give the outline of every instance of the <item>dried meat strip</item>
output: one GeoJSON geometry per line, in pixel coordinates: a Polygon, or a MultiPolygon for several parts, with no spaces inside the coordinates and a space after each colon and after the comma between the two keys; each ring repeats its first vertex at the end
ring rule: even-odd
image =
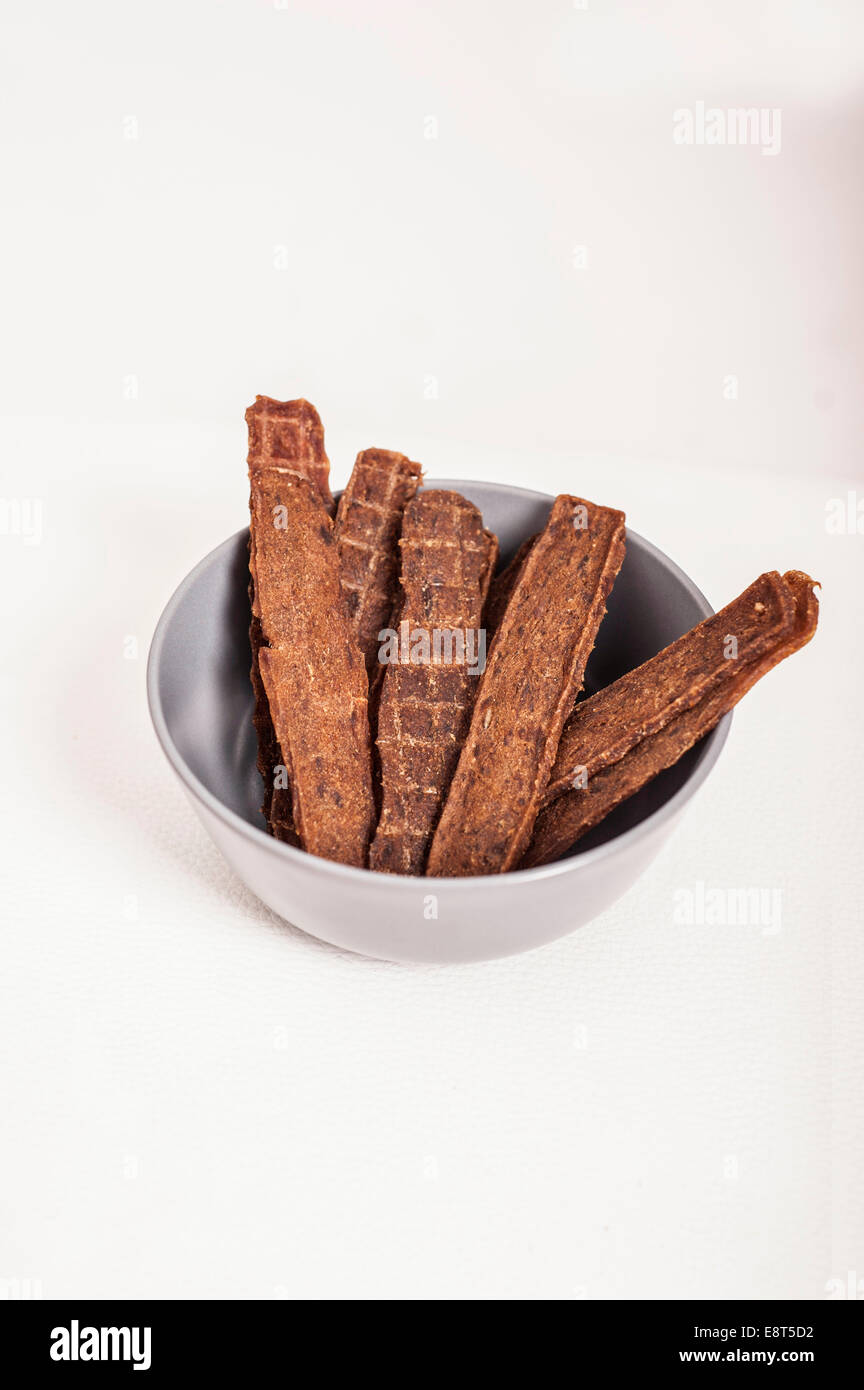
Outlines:
{"type": "Polygon", "coordinates": [[[311,403],[303,399],[281,402],[265,396],[257,396],[255,402],[245,413],[249,437],[249,465],[260,471],[271,468],[299,474],[313,482],[329,514],[333,515],[334,505],[329,485],[329,461],[325,451],[323,426],[318,412],[311,403]]]}
{"type": "Polygon", "coordinates": [[[528,844],[565,721],[581,688],[586,664],[605,610],[605,603],[625,554],[624,514],[563,494],[554,502],[547,523],[522,567],[491,650],[463,749],[431,847],[426,873],[440,877],[503,872],[517,865],[528,844]]]}
{"type": "MultiPolygon", "coordinates": [[[[532,842],[519,868],[536,867],[554,860],[571,848],[576,841],[620,804],[677,761],[720,721],[762,676],[809,641],[815,632],[818,618],[818,602],[813,591],[814,580],[799,571],[791,571],[783,576],[793,607],[791,621],[786,622],[770,644],[748,662],[729,661],[726,676],[694,705],[684,707],[668,721],[628,750],[618,761],[602,767],[583,789],[570,789],[544,808],[537,819],[532,842]]],[[[592,698],[598,701],[605,691],[592,698]]]]}
{"type": "Polygon", "coordinates": [[[415,494],[422,477],[421,466],[401,454],[379,449],[367,449],[358,455],[349,482],[339,502],[336,517],[336,534],[341,564],[342,584],[347,596],[349,609],[370,675],[376,670],[379,645],[378,634],[389,623],[398,584],[398,543],[405,506],[415,494]]]}
{"type": "Polygon", "coordinates": [[[415,498],[405,508],[400,544],[402,605],[399,614],[399,646],[384,669],[377,718],[377,754],[381,777],[381,814],[368,861],[372,870],[421,875],[434,829],[465,735],[485,656],[485,635],[481,638],[482,615],[497,554],[497,539],[483,528],[481,513],[458,493],[434,489],[415,498]]]}
{"type": "Polygon", "coordinates": [[[485,618],[485,624],[487,632],[487,643],[499,627],[508,603],[520,574],[537,538],[536,533],[523,542],[508,566],[493,578],[490,588],[485,618]]]}
{"type": "MultiPolygon", "coordinates": [[[[253,614],[250,625],[250,643],[252,651],[252,660],[250,673],[254,696],[253,722],[257,737],[257,767],[264,783],[264,801],[261,808],[270,831],[275,837],[294,844],[300,844],[293,821],[289,791],[274,790],[275,770],[284,764],[276,737],[267,698],[260,672],[259,652],[264,643],[260,617],[253,614]]],[[[254,584],[249,580],[250,602],[254,602],[254,584]]]]}
{"type": "Polygon", "coordinates": [[[778,635],[790,627],[794,616],[794,603],[789,587],[776,571],[763,574],[730,604],[689,631],[656,655],[576,707],[564,727],[555,762],[543,798],[545,805],[573,787],[575,777],[592,777],[603,767],[618,760],[629,748],[667,723],[675,714],[699,702],[719,681],[729,678],[737,663],[748,663],[775,645],[778,635]]]}
{"type": "Polygon", "coordinates": [[[270,470],[252,476],[253,542],[257,601],[266,645],[259,649],[259,665],[276,735],[290,782],[294,823],[304,849],[315,855],[358,866],[364,865],[373,822],[366,672],[341,589],[338,551],[331,521],[314,484],[296,473],[270,470]]]}
{"type": "MultiPolygon", "coordinates": [[[[292,472],[309,479],[315,486],[328,512],[332,512],[333,502],[329,486],[329,462],[324,447],[323,427],[315,407],[303,399],[281,402],[259,395],[246,413],[249,439],[248,458],[250,473],[274,470],[281,474],[292,472]]],[[[281,785],[274,769],[284,767],[259,669],[259,651],[264,642],[255,591],[254,555],[250,528],[250,603],[252,611],[250,642],[252,657],[250,674],[255,700],[253,717],[258,743],[257,763],[264,785],[263,813],[270,831],[277,838],[296,845],[299,841],[293,822],[290,788],[281,785]]]]}

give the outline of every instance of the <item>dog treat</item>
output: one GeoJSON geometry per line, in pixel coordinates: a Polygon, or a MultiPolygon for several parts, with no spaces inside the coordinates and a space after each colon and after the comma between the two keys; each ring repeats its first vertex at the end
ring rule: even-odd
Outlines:
{"type": "Polygon", "coordinates": [[[334,505],[329,483],[329,461],[325,451],[323,426],[317,411],[311,403],[303,399],[280,402],[265,396],[256,396],[255,403],[247,409],[245,416],[249,438],[249,467],[261,472],[270,469],[299,474],[314,484],[328,512],[332,517],[334,505]]]}
{"type": "MultiPolygon", "coordinates": [[[[259,395],[246,413],[249,440],[248,461],[250,474],[272,470],[280,473],[293,472],[310,480],[315,486],[328,512],[332,512],[333,502],[329,486],[329,462],[324,447],[323,427],[314,406],[302,399],[282,403],[259,395]]],[[[300,843],[294,827],[290,787],[273,784],[286,779],[274,777],[274,768],[284,767],[259,669],[259,651],[264,642],[255,594],[254,553],[251,530],[255,520],[252,514],[250,525],[250,600],[252,615],[250,626],[251,678],[255,701],[253,719],[258,741],[258,769],[264,783],[264,798],[262,809],[270,831],[276,838],[295,844],[300,843]]]]}
{"type": "Polygon", "coordinates": [[[431,837],[463,742],[485,658],[485,635],[481,627],[483,610],[497,554],[497,539],[485,529],[479,511],[457,493],[433,489],[413,499],[405,508],[400,543],[402,604],[390,651],[381,646],[382,657],[388,657],[380,689],[377,723],[377,754],[381,777],[381,812],[369,859],[370,868],[400,874],[422,874],[431,837]]]}
{"type": "MultiPolygon", "coordinates": [[[[291,808],[290,791],[275,791],[276,804],[274,816],[274,772],[283,762],[273,726],[266,694],[260,673],[259,652],[264,643],[260,618],[253,613],[250,624],[250,644],[252,651],[252,660],[250,673],[254,696],[253,722],[257,738],[257,767],[264,783],[264,801],[261,808],[271,833],[277,838],[296,844],[300,842],[294,826],[291,808]]],[[[249,589],[250,604],[254,606],[254,584],[250,578],[249,589]]]]}
{"type": "Polygon", "coordinates": [[[358,455],[348,484],[339,502],[336,515],[336,533],[341,565],[342,584],[347,596],[349,609],[370,676],[377,666],[378,634],[388,623],[393,609],[398,581],[398,543],[405,506],[416,492],[422,477],[421,467],[401,454],[378,449],[367,449],[358,455]]]}
{"type": "Polygon", "coordinates": [[[605,608],[606,599],[625,555],[624,514],[563,494],[553,503],[548,520],[521,569],[492,647],[468,732],[430,849],[427,873],[440,877],[503,872],[517,866],[528,844],[565,722],[573,707],[605,608]]]}
{"type": "MultiPolygon", "coordinates": [[[[582,836],[621,803],[674,763],[719,722],[763,675],[810,640],[816,629],[819,605],[813,590],[814,580],[799,571],[789,571],[783,577],[791,606],[780,621],[775,620],[771,641],[754,643],[760,650],[749,660],[729,660],[721,676],[697,703],[688,705],[689,691],[677,713],[625,752],[617,761],[603,765],[583,789],[570,789],[544,808],[537,819],[532,842],[519,868],[535,867],[550,862],[566,852],[582,836]]],[[[585,703],[585,710],[628,680],[626,676],[585,703]]],[[[673,694],[685,694],[683,686],[676,686],[673,694]]],[[[689,677],[698,686],[700,677],[689,677]]],[[[637,669],[643,673],[651,662],[637,669]]]]}
{"type": "Polygon", "coordinates": [[[316,484],[294,470],[270,467],[251,470],[252,558],[256,604],[263,642],[258,652],[260,674],[290,787],[293,825],[304,849],[322,857],[361,867],[365,862],[373,821],[366,671],[341,587],[338,550],[330,518],[316,484]]]}
{"type": "Polygon", "coordinates": [[[320,857],[392,874],[466,877],[544,865],[566,853],[587,831],[696,745],[768,670],[810,640],[819,619],[813,581],[800,571],[764,573],[729,605],[589,699],[583,689],[585,670],[626,548],[624,514],[566,494],[554,499],[544,530],[524,540],[507,566],[494,576],[499,545],[476,508],[456,491],[421,490],[421,466],[400,453],[371,448],[360,452],[337,509],[332,498],[321,418],[306,400],[280,402],[260,395],[248,411],[250,494],[249,573],[251,671],[258,768],[264,783],[263,811],[269,834],[320,857]]]}
{"type": "Polygon", "coordinates": [[[790,627],[794,617],[794,601],[788,585],[776,571],[763,574],[727,607],[705,620],[650,659],[577,706],[566,723],[543,799],[545,805],[573,787],[575,776],[592,778],[601,768],[620,759],[629,748],[657,731],[679,712],[698,703],[719,681],[729,679],[742,664],[747,664],[775,646],[779,636],[790,627]]]}
{"type": "Polygon", "coordinates": [[[521,544],[509,565],[493,578],[490,588],[485,618],[485,624],[487,632],[487,643],[499,626],[516,583],[527,559],[537,539],[536,533],[521,544]]]}

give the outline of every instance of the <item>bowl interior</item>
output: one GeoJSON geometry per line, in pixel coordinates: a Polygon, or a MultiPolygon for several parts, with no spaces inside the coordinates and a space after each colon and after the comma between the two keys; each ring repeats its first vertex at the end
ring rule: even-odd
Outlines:
{"type": "MultiPolygon", "coordinates": [[[[171,739],[189,770],[219,802],[264,833],[266,824],[259,810],[263,792],[256,766],[256,744],[251,715],[247,533],[244,529],[222,544],[184,581],[163,617],[160,656],[155,674],[156,692],[171,739]]],[[[612,593],[586,673],[586,694],[595,692],[656,653],[713,611],[705,599],[679,568],[638,535],[628,530],[626,557],[612,593]]],[[[523,539],[542,527],[553,499],[547,496],[487,482],[430,481],[425,486],[456,488],[481,509],[485,523],[499,538],[502,563],[507,562],[523,539]]],[[[708,748],[705,740],[623,805],[576,845],[575,856],[628,830],[662,806],[684,784],[708,748]]]]}

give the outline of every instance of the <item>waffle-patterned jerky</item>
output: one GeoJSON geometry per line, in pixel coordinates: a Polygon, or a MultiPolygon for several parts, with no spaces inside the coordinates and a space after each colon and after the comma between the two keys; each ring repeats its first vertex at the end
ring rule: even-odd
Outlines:
{"type": "Polygon", "coordinates": [[[497,553],[496,537],[484,529],[480,512],[457,493],[434,489],[415,498],[405,509],[400,543],[402,604],[399,616],[399,646],[385,667],[378,712],[377,751],[381,776],[381,814],[370,854],[370,868],[393,873],[422,875],[431,837],[462,746],[485,658],[485,635],[481,638],[482,614],[497,553]]]}
{"type": "Polygon", "coordinates": [[[605,608],[605,603],[625,554],[624,514],[562,494],[554,502],[547,523],[522,567],[488,658],[487,668],[473,712],[470,727],[430,850],[426,873],[440,877],[504,872],[516,866],[528,845],[565,721],[573,707],[605,608]]]}
{"type": "MultiPolygon", "coordinates": [[[[670,709],[679,695],[684,699],[666,723],[648,722],[652,730],[615,761],[598,764],[600,769],[583,788],[566,791],[544,808],[537,819],[533,839],[520,867],[527,868],[549,863],[564,853],[587,831],[666,768],[671,766],[720,721],[762,676],[809,641],[815,632],[818,618],[818,602],[813,591],[814,580],[799,571],[789,571],[782,577],[790,605],[781,619],[778,608],[770,641],[754,640],[749,659],[729,660],[722,672],[696,704],[689,703],[689,689],[677,684],[670,692],[670,709]]],[[[649,669],[657,657],[638,669],[643,678],[638,690],[631,690],[631,708],[635,728],[644,723],[641,710],[633,708],[632,701],[638,701],[640,689],[650,692],[652,683],[649,669]]],[[[585,703],[585,711],[630,678],[626,676],[585,703]]],[[[700,685],[700,675],[689,678],[700,685]]]]}
{"type": "MultiPolygon", "coordinates": [[[[332,512],[333,503],[329,485],[329,462],[324,447],[323,427],[314,406],[302,399],[282,403],[259,395],[246,413],[249,441],[248,461],[250,473],[271,470],[296,473],[314,484],[328,512],[332,512]]],[[[276,838],[295,844],[300,843],[293,822],[290,787],[281,785],[285,780],[284,774],[274,775],[274,769],[285,766],[276,738],[259,667],[259,650],[264,642],[255,591],[254,556],[250,529],[250,602],[252,610],[250,641],[252,656],[250,676],[255,699],[253,719],[258,741],[258,769],[264,783],[264,799],[262,810],[270,831],[276,838]]]]}
{"type": "Polygon", "coordinates": [[[271,468],[252,472],[251,489],[253,564],[256,600],[264,644],[259,647],[260,673],[291,790],[293,822],[303,848],[319,856],[358,866],[365,864],[373,821],[366,671],[341,588],[338,551],[331,521],[316,485],[298,473],[271,468]]]}
{"type": "Polygon", "coordinates": [[[342,584],[369,673],[373,674],[377,665],[378,633],[389,624],[398,584],[398,543],[405,506],[415,494],[422,477],[421,466],[401,454],[378,449],[367,449],[358,455],[349,482],[339,502],[336,517],[336,534],[341,564],[342,584]]]}
{"type": "Polygon", "coordinates": [[[257,396],[255,402],[246,412],[249,440],[249,467],[261,471],[271,468],[298,474],[314,484],[329,514],[333,515],[334,505],[329,485],[329,461],[325,451],[323,426],[318,412],[311,403],[303,399],[280,402],[265,396],[257,396]]]}
{"type": "Polygon", "coordinates": [[[650,659],[576,707],[564,727],[555,762],[543,799],[546,804],[573,787],[575,778],[591,778],[603,767],[620,759],[629,748],[654,733],[678,713],[700,701],[718,683],[729,678],[738,665],[748,664],[774,646],[779,636],[790,627],[794,616],[794,601],[788,585],[776,571],[763,574],[729,605],[705,620],[650,659]]]}

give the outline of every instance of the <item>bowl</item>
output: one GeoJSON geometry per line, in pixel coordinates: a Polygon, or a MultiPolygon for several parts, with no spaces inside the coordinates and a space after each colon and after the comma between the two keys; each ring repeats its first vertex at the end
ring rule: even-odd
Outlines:
{"type": "MultiPolygon", "coordinates": [[[[488,877],[429,879],[387,875],[329,862],[269,837],[260,810],[262,787],[257,770],[250,679],[247,529],[242,529],[202,560],[180,584],[161,616],[151,645],[147,680],[152,719],[164,753],[210,836],[243,882],[275,913],[315,937],[360,954],[402,962],[456,963],[493,959],[539,947],[591,921],[630,888],[655,856],[716,761],[728,732],[731,715],[675,764],[620,807],[575,846],[569,856],[550,865],[488,877]]],[[[586,689],[593,692],[638,665],[714,611],[684,572],[648,541],[628,529],[626,554],[586,672],[586,689]]],[[[457,489],[481,510],[486,524],[498,535],[504,564],[526,537],[542,527],[553,499],[541,493],[487,482],[429,480],[424,487],[457,489]]]]}

